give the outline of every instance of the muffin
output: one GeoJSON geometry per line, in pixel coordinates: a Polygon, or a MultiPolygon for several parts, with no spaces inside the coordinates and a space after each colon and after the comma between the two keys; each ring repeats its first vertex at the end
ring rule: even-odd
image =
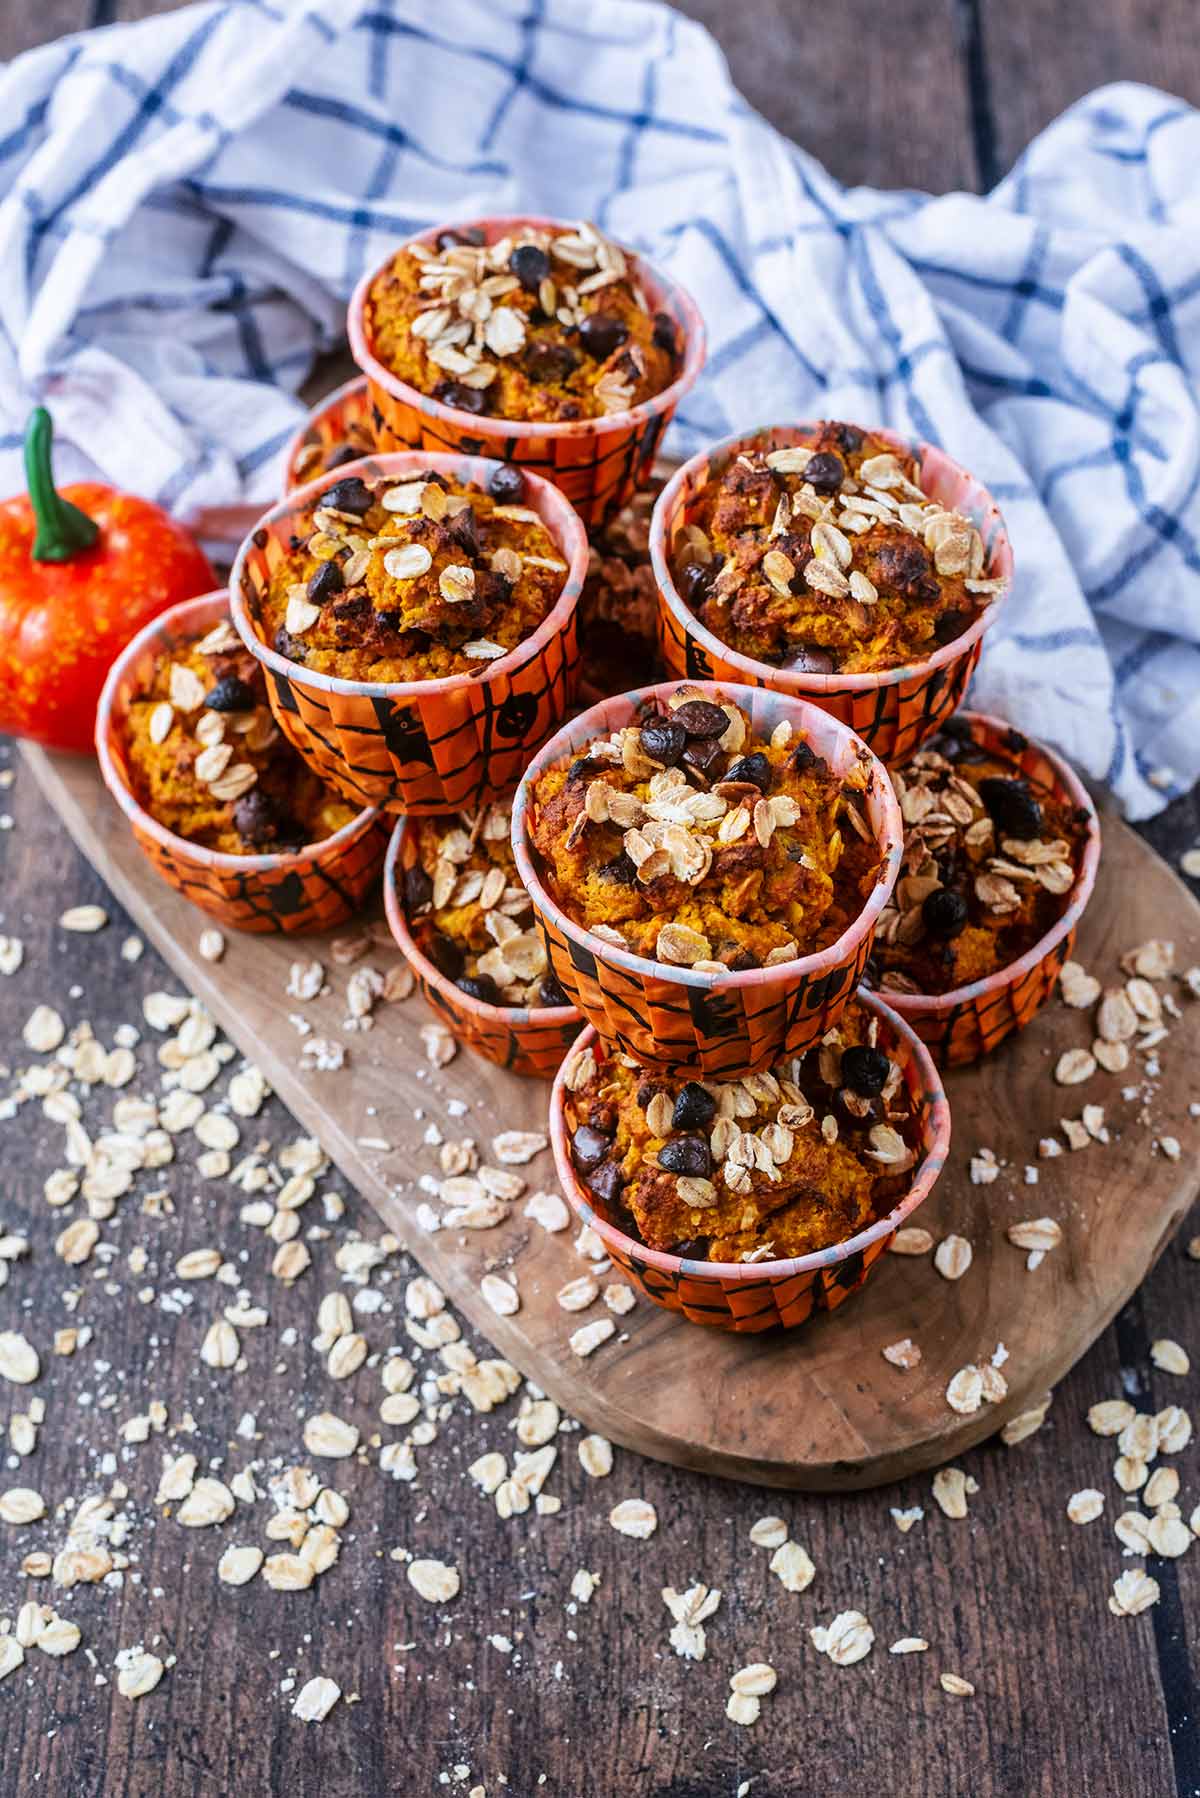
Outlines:
{"type": "Polygon", "coordinates": [[[678,326],[669,312],[652,310],[636,269],[622,249],[588,224],[549,227],[521,223],[490,244],[482,227],[442,230],[433,244],[415,240],[401,247],[369,284],[363,321],[376,359],[398,380],[456,410],[502,419],[560,423],[621,414],[659,394],[676,379],[681,362],[678,326]]]}
{"type": "Polygon", "coordinates": [[[987,574],[984,540],[971,519],[929,497],[919,483],[919,462],[881,438],[854,425],[826,421],[785,447],[749,446],[705,482],[675,547],[674,575],[677,589],[707,630],[740,654],[781,669],[816,674],[854,674],[893,669],[926,658],[967,631],[1005,583],[987,574]]]}
{"type": "Polygon", "coordinates": [[[639,957],[701,972],[723,973],[773,967],[836,943],[859,913],[880,876],[881,855],[874,831],[861,812],[862,790],[838,775],[786,718],[760,737],[744,709],[683,684],[628,724],[593,740],[577,755],[539,771],[529,800],[530,836],[552,897],[574,923],[639,957]]]}
{"type": "Polygon", "coordinates": [[[526,478],[516,469],[500,465],[492,474],[488,488],[428,468],[393,479],[347,474],[320,492],[293,522],[292,548],[275,566],[259,612],[265,634],[278,653],[312,672],[354,682],[401,683],[479,674],[533,633],[554,607],[567,579],[568,564],[538,513],[523,503],[526,478]]]}
{"type": "Polygon", "coordinates": [[[529,1008],[565,1008],[570,1002],[548,966],[545,946],[535,926],[532,903],[516,872],[510,837],[510,814],[508,806],[496,803],[477,812],[413,820],[408,827],[414,834],[415,855],[401,875],[405,913],[414,945],[438,971],[464,994],[487,1005],[529,1008]]]}
{"type": "Polygon", "coordinates": [[[885,995],[944,994],[985,979],[1017,962],[1052,931],[1070,904],[1092,829],[1093,813],[1062,788],[1028,774],[1019,759],[1031,746],[1019,732],[1005,729],[1001,740],[976,738],[970,718],[953,719],[892,777],[905,826],[902,868],[892,898],[881,914],[874,947],[874,982],[885,995]]]}
{"type": "Polygon", "coordinates": [[[845,1241],[888,1212],[908,1185],[921,1151],[921,1121],[899,1062],[888,1057],[876,1013],[853,999],[817,1048],[732,1082],[667,1079],[644,1071],[626,1057],[601,1057],[586,1047],[564,1068],[564,1116],[573,1167],[610,1221],[646,1247],[702,1262],[753,1263],[805,1256],[845,1241]]]}
{"type": "Polygon", "coordinates": [[[95,740],[100,773],[144,855],[165,882],[225,925],[253,933],[327,931],[354,914],[375,884],[386,849],[386,832],[375,808],[354,808],[305,765],[265,706],[265,676],[231,627],[228,593],[221,591],[179,604],[160,614],[130,641],[110,669],[97,709],[95,740]]]}
{"type": "Polygon", "coordinates": [[[258,855],[288,852],[331,836],[354,821],[358,811],[312,773],[282,735],[268,707],[263,671],[225,617],[199,634],[159,651],[129,704],[126,722],[126,762],[133,794],[144,809],[170,833],[222,855],[258,855]]]}

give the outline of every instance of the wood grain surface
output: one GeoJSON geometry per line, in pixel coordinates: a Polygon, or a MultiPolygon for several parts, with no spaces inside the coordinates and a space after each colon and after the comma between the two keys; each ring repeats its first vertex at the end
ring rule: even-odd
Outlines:
{"type": "MultiPolygon", "coordinates": [[[[447,1099],[465,1102],[473,1119],[503,1120],[503,1128],[544,1132],[549,1084],[509,1074],[467,1051],[436,1071],[425,1060],[418,1031],[434,1017],[419,1000],[377,1007],[370,1033],[341,1036],[347,1003],[328,937],[230,937],[220,962],[206,961],[197,948],[205,918],[157,877],[89,761],[26,749],[25,760],[80,848],[177,974],[464,1315],[508,1358],[584,1425],[633,1450],[707,1473],[820,1492],[877,1486],[949,1462],[1034,1403],[1059,1380],[1136,1288],[1197,1194],[1196,1164],[1153,1153],[1155,1132],[1188,1139],[1193,1057],[1200,1051],[1200,1004],[1185,1011],[1148,1104],[1138,1072],[1090,1082],[1083,1098],[1105,1104],[1112,1140],[1083,1157],[1039,1162],[1038,1140],[1057,1136],[1061,1115],[1079,1116],[1079,1093],[1050,1077],[1061,1053],[1090,1044],[1090,1020],[1058,1003],[986,1061],[947,1076],[956,1146],[944,1175],[915,1220],[937,1240],[954,1233],[972,1244],[974,1260],[966,1281],[943,1280],[929,1261],[890,1256],[851,1304],[798,1330],[756,1339],[700,1328],[643,1301],[623,1320],[619,1337],[584,1362],[570,1350],[569,1334],[589,1318],[562,1312],[555,1294],[582,1271],[571,1230],[549,1235],[514,1206],[505,1223],[487,1231],[423,1230],[418,1173],[436,1171],[422,1137],[429,1117],[448,1133],[447,1099]],[[946,1405],[945,1390],[959,1368],[988,1358],[1003,1344],[1007,1399],[964,1418],[946,1405]],[[1049,1214],[1063,1225],[1065,1241],[1031,1282],[1024,1259],[1003,1236],[1008,1223],[1049,1214]],[[321,1073],[302,1068],[297,1011],[311,1033],[345,1046],[345,1066],[321,1073]],[[330,976],[323,996],[301,1004],[287,989],[296,957],[315,957],[330,976]],[[514,1316],[496,1316],[479,1289],[489,1271],[512,1277],[522,1298],[514,1316]],[[1002,1184],[972,1185],[966,1164],[985,1145],[1007,1169],[1002,1184]],[[911,1336],[923,1350],[919,1371],[905,1375],[883,1359],[885,1346],[911,1336]],[[1040,1171],[1036,1190],[1023,1182],[1028,1165],[1040,1171]]],[[[1105,985],[1119,984],[1122,951],[1156,935],[1200,956],[1200,906],[1130,829],[1110,819],[1095,896],[1082,924],[1076,952],[1105,985]]],[[[368,963],[385,968],[399,958],[378,922],[368,963]]],[[[558,1187],[548,1150],[526,1170],[532,1186],[558,1187]]]]}
{"type": "MultiPolygon", "coordinates": [[[[482,1447],[510,1448],[506,1416],[449,1418],[414,1488],[376,1479],[345,1481],[355,1509],[340,1565],[306,1594],[221,1588],[213,1572],[227,1535],[149,1526],[146,1467],[121,1468],[139,1499],[134,1568],[120,1589],[79,1587],[61,1607],[80,1622],[107,1685],[81,1659],[37,1660],[0,1686],[5,1751],[0,1791],[63,1798],[393,1798],[484,1789],[526,1798],[730,1798],[749,1780],[749,1798],[888,1792],[906,1798],[1189,1798],[1200,1794],[1200,1711],[1195,1672],[1200,1559],[1152,1563],[1161,1603],[1136,1620],[1110,1617],[1105,1596],[1127,1561],[1109,1528],[1119,1502],[1109,1451],[1082,1422],[1093,1401],[1126,1393],[1145,1409],[1197,1401],[1196,1384],[1153,1369],[1150,1341],[1171,1335],[1194,1352],[1199,1268],[1181,1248],[1195,1217],[1090,1352],[1060,1384],[1046,1426],[1016,1450],[988,1443],[959,1463],[980,1483],[967,1521],[949,1522],[930,1503],[927,1477],[882,1492],[814,1498],[727,1485],[618,1451],[612,1477],[597,1487],[567,1449],[553,1483],[565,1502],[559,1517],[502,1522],[462,1477],[482,1447]],[[697,1578],[723,1589],[705,1664],[687,1665],[670,1654],[660,1587],[697,1578]],[[817,1581],[800,1598],[783,1592],[746,1534],[764,1507],[779,1512],[818,1565],[817,1581]],[[851,1605],[869,1613],[880,1639],[870,1659],[844,1670],[813,1654],[804,1629],[851,1605]],[[445,1616],[417,1602],[387,1550],[396,1545],[460,1561],[464,1593],[445,1616]],[[115,1648],[159,1637],[179,1658],[157,1692],[134,1706],[115,1693],[115,1648]],[[755,1730],[739,1731],[722,1716],[729,1671],[766,1656],[781,1679],[755,1730]],[[280,1682],[321,1671],[362,1697],[317,1727],[294,1720],[280,1682]],[[629,1542],[607,1527],[608,1505],[631,1494],[653,1501],[661,1522],[649,1543],[629,1542]],[[1106,1493],[1106,1519],[1079,1529],[1065,1519],[1066,1497],[1093,1484],[1106,1493]],[[566,1589],[579,1566],[601,1575],[590,1609],[569,1614],[566,1589]],[[904,1632],[929,1637],[930,1654],[891,1660],[882,1647],[904,1632]],[[907,1537],[897,1533],[888,1508],[920,1503],[928,1515],[907,1537]],[[958,1700],[938,1689],[942,1669],[971,1678],[977,1696],[958,1700]],[[509,1657],[486,1642],[499,1632],[516,1643],[509,1657]]],[[[176,1211],[154,1221],[129,1212],[111,1232],[120,1254],[104,1281],[83,1281],[52,1254],[61,1218],[44,1205],[41,1182],[61,1162],[62,1129],[30,1107],[0,1131],[6,1155],[0,1226],[29,1231],[34,1253],[14,1270],[0,1303],[40,1336],[70,1319],[62,1295],[86,1284],[85,1313],[98,1327],[93,1355],[48,1362],[39,1387],[49,1411],[36,1456],[4,1479],[36,1482],[52,1503],[96,1488],[117,1419],[158,1396],[176,1419],[192,1405],[198,1454],[226,1456],[244,1411],[256,1410],[263,1456],[299,1454],[299,1421],[316,1402],[348,1410],[369,1426],[376,1387],[351,1403],[334,1390],[311,1343],[315,1294],[333,1282],[327,1261],[290,1289],[270,1284],[261,1236],[230,1221],[184,1148],[170,1178],[176,1211]],[[147,1313],[127,1256],[141,1246],[163,1272],[218,1223],[226,1252],[246,1256],[246,1280],[270,1295],[271,1329],[246,1336],[247,1373],[197,1377],[201,1319],[147,1313]]],[[[1028,0],[937,0],[927,8],[683,0],[716,31],[749,98],[847,180],[937,188],[987,186],[1043,123],[1096,80],[1135,75],[1200,101],[1200,56],[1192,0],[1116,0],[1102,8],[1028,0]],[[883,98],[867,122],[866,92],[883,98]]],[[[20,1029],[35,1001],[50,1000],[108,1040],[149,991],[176,983],[153,950],[132,967],[116,953],[126,922],[24,774],[0,801],[14,827],[0,836],[0,929],[25,938],[26,966],[0,985],[0,1057],[21,1064],[20,1029]],[[55,926],[61,908],[106,902],[113,922],[98,938],[70,937],[55,926]]],[[[0,57],[84,24],[162,11],[156,0],[8,0],[0,9],[0,57]]],[[[1196,797],[1175,804],[1143,834],[1171,859],[1200,836],[1196,797]]],[[[0,1615],[26,1598],[8,1530],[0,1542],[0,1615]]],[[[1178,1456],[1185,1516],[1200,1496],[1200,1449],[1178,1456]]],[[[275,1100],[260,1119],[263,1136],[282,1146],[296,1131],[275,1100]]],[[[370,1233],[372,1216],[348,1193],[349,1219],[370,1233]]],[[[4,1388],[3,1414],[25,1402],[4,1388]]]]}

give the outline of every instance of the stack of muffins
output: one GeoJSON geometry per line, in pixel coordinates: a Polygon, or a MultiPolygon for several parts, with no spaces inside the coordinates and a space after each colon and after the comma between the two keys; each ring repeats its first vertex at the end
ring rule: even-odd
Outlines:
{"type": "Polygon", "coordinates": [[[743,1331],[796,1323],[852,1293],[937,1178],[949,1141],[949,1109],[936,1068],[973,1060],[1030,1020],[1053,989],[1093,882],[1100,845],[1094,811],[1072,771],[999,721],[957,710],[1012,573],[1008,538],[990,495],[937,448],[846,423],[793,424],[739,436],[693,458],[655,495],[652,469],[664,428],[704,362],[700,312],[676,285],[590,226],[510,217],[421,233],[363,281],[350,306],[350,343],[365,377],[332,396],[290,447],[285,494],[240,549],[229,591],[156,620],[113,667],[97,726],[104,773],[160,872],[207,909],[246,929],[322,929],[358,908],[383,863],[386,915],[432,1006],[472,1048],[519,1074],[554,1075],[550,1127],[566,1194],[643,1292],[694,1320],[743,1331]]]}

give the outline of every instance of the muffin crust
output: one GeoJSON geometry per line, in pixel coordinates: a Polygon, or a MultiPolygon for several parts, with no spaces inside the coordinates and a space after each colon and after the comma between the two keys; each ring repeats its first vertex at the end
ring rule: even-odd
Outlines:
{"type": "Polygon", "coordinates": [[[738,653],[781,668],[814,673],[880,671],[923,660],[966,631],[1004,583],[986,576],[983,539],[968,518],[931,500],[917,484],[918,464],[858,426],[827,421],[796,447],[745,451],[703,489],[676,544],[674,573],[677,589],[705,627],[738,653]]]}

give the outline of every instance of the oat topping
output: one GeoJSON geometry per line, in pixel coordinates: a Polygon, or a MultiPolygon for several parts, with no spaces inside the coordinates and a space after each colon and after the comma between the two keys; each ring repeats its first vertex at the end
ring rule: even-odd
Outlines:
{"type": "Polygon", "coordinates": [[[907,1187],[919,1157],[917,1123],[899,1065],[887,1056],[874,1015],[852,1003],[816,1050],[763,1073],[728,1082],[671,1082],[589,1048],[591,1077],[570,1089],[565,1106],[573,1159],[581,1179],[613,1213],[613,1221],[651,1246],[717,1261],[786,1258],[845,1238],[888,1209],[907,1187]]]}
{"type": "Polygon", "coordinates": [[[506,805],[495,804],[478,813],[412,820],[408,828],[416,832],[417,858],[403,875],[403,898],[410,928],[421,952],[469,997],[491,1005],[539,1008],[566,1006],[569,1002],[548,966],[545,948],[528,895],[517,874],[510,841],[510,811],[506,805]]]}
{"type": "MultiPolygon", "coordinates": [[[[881,992],[942,993],[969,984],[1017,959],[1049,930],[1062,911],[1075,880],[1087,821],[1047,791],[1034,789],[1013,761],[979,747],[966,719],[953,721],[892,778],[905,826],[904,854],[895,890],[879,921],[874,952],[881,992]]],[[[1082,972],[1065,979],[1074,1004],[1083,1006],[1090,978],[1082,972]]],[[[1013,732],[1014,756],[1025,742],[1013,732]]]]}
{"type": "MultiPolygon", "coordinates": [[[[143,688],[128,706],[127,751],[130,782],[137,801],[172,833],[220,853],[259,854],[291,851],[334,834],[355,819],[356,809],[317,778],[283,737],[269,709],[262,667],[244,647],[230,623],[222,621],[198,639],[159,654],[143,688]]],[[[218,959],[223,945],[218,932],[205,932],[207,958],[218,959]]],[[[90,915],[101,908],[75,908],[90,915]]]]}
{"type": "Polygon", "coordinates": [[[532,792],[531,837],[552,892],[566,911],[593,932],[648,958],[710,972],[778,964],[832,943],[861,910],[879,875],[879,851],[863,811],[867,763],[844,783],[783,720],[767,742],[753,737],[748,716],[733,703],[717,703],[713,690],[681,686],[658,708],[540,775],[532,792]]]}
{"type": "Polygon", "coordinates": [[[434,246],[415,242],[400,250],[373,282],[366,306],[373,353],[402,379],[456,409],[508,418],[562,421],[624,412],[669,384],[676,374],[677,330],[668,314],[652,314],[635,267],[624,251],[588,222],[551,231],[524,225],[490,245],[479,235],[444,230],[434,246]]]}
{"type": "Polygon", "coordinates": [[[551,610],[566,580],[569,564],[534,508],[496,498],[497,485],[524,498],[524,476],[503,464],[491,478],[490,490],[431,470],[399,480],[350,474],[336,481],[292,520],[291,546],[273,570],[268,591],[256,602],[267,642],[288,659],[312,670],[351,680],[393,683],[480,673],[533,632],[551,610]]]}
{"type": "Polygon", "coordinates": [[[853,425],[825,422],[804,443],[772,449],[746,448],[700,492],[674,542],[675,586],[706,627],[738,652],[776,666],[812,673],[859,672],[920,660],[962,634],[1004,585],[988,573],[981,534],[965,515],[946,509],[919,486],[917,462],[853,425]]]}

